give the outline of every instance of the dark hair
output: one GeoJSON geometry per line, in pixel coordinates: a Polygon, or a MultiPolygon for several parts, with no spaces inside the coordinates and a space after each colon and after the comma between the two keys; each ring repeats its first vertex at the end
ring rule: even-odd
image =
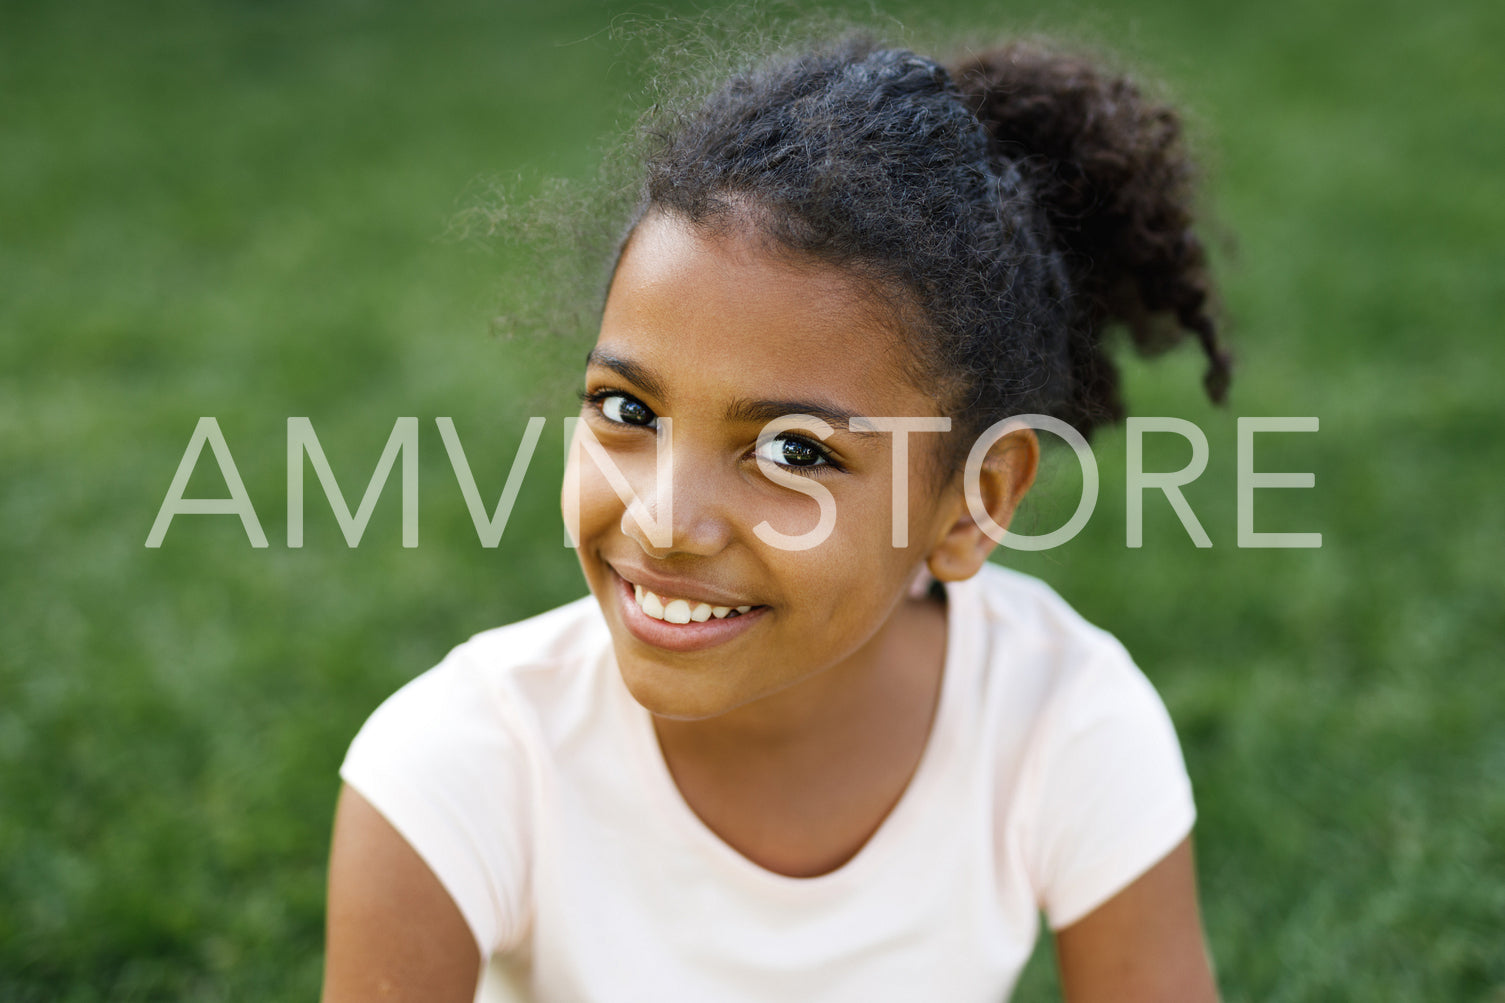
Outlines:
{"type": "Polygon", "coordinates": [[[665,211],[711,232],[747,225],[775,250],[839,266],[867,281],[901,311],[901,321],[925,334],[908,347],[963,443],[1000,418],[1029,411],[1054,415],[1084,432],[1124,416],[1117,371],[1104,349],[1104,329],[1120,321],[1142,353],[1156,353],[1195,333],[1210,362],[1205,383],[1214,401],[1224,399],[1230,367],[1208,310],[1210,287],[1203,248],[1191,229],[1191,166],[1181,147],[1179,118],[1172,109],[1148,103],[1129,79],[1106,74],[1087,61],[1021,43],[976,56],[949,71],[931,59],[850,37],[823,50],[785,58],[733,78],[695,109],[655,125],[633,226],[650,210],[665,211]]]}

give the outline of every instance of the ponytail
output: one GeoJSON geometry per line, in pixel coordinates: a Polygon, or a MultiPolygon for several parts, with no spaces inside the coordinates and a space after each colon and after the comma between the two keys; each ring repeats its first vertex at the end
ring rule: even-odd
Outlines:
{"type": "Polygon", "coordinates": [[[997,171],[1019,170],[1053,237],[1063,249],[1076,307],[1067,347],[1070,368],[1069,391],[1058,416],[1086,431],[1102,420],[1119,421],[1124,415],[1116,369],[1103,348],[1104,329],[1121,322],[1142,355],[1159,354],[1192,333],[1209,361],[1203,384],[1215,403],[1225,401],[1232,359],[1222,344],[1209,311],[1211,287],[1204,248],[1191,226],[1193,167],[1182,146],[1180,118],[1172,108],[1148,102],[1130,79],[1106,74],[1087,61],[1023,42],[970,58],[950,71],[964,101],[986,128],[997,171]]]}

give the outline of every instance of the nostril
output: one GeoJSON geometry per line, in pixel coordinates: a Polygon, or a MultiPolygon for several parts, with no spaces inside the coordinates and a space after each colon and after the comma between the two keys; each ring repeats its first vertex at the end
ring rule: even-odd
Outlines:
{"type": "Polygon", "coordinates": [[[624,509],[620,523],[622,533],[637,543],[645,553],[655,557],[666,557],[675,550],[675,535],[671,519],[662,516],[652,507],[646,506],[635,500],[624,509]]]}

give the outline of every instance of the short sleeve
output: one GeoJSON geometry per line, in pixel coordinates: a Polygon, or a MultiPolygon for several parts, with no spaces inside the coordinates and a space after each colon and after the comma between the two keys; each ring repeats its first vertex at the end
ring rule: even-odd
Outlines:
{"type": "Polygon", "coordinates": [[[1158,694],[1120,646],[1112,642],[1068,679],[1052,700],[1042,725],[1028,779],[1034,809],[1025,851],[1039,901],[1052,929],[1058,930],[1087,915],[1161,860],[1189,834],[1196,819],[1191,787],[1173,725],[1158,694]]]}
{"type": "Polygon", "coordinates": [[[521,932],[527,895],[530,790],[528,760],[518,727],[486,684],[481,668],[454,652],[448,658],[389,697],[369,718],[351,744],[340,770],[341,778],[382,814],[418,853],[452,897],[474,935],[483,958],[509,945],[521,932]]]}

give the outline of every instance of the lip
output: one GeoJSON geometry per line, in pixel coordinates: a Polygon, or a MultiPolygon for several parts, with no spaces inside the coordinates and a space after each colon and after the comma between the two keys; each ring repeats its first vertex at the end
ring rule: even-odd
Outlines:
{"type": "MultiPolygon", "coordinates": [[[[739,616],[682,624],[671,624],[649,616],[641,610],[635,599],[633,585],[614,568],[610,568],[623,624],[636,639],[653,647],[676,652],[693,652],[715,647],[728,642],[755,628],[769,609],[765,606],[758,606],[739,616]]],[[[663,585],[664,594],[673,596],[682,594],[670,590],[675,587],[689,592],[685,583],[674,586],[663,585]]],[[[651,578],[636,582],[651,591],[658,592],[655,581],[651,578]]],[[[690,592],[694,596],[709,602],[714,596],[690,592]]],[[[717,602],[716,605],[740,605],[734,602],[727,603],[717,602]]]]}
{"type": "Polygon", "coordinates": [[[715,584],[688,577],[666,576],[633,564],[607,560],[605,564],[620,578],[629,583],[629,592],[633,583],[664,597],[692,599],[706,602],[713,606],[725,606],[733,608],[744,605],[761,605],[747,598],[734,595],[715,584]]]}

